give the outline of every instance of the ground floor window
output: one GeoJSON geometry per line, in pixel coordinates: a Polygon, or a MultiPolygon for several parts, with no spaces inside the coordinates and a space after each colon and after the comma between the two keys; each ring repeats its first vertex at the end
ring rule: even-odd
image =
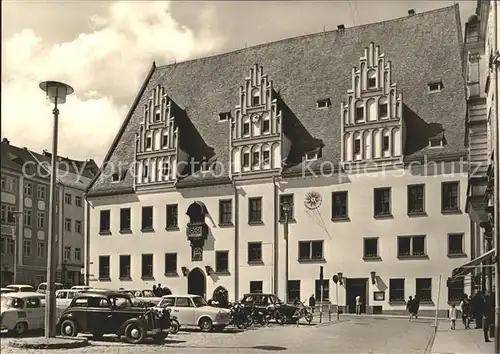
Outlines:
{"type": "Polygon", "coordinates": [[[405,301],[405,279],[390,279],[389,284],[389,301],[405,301]]]}
{"type": "Polygon", "coordinates": [[[290,280],[288,281],[287,294],[287,298],[288,302],[293,302],[297,300],[301,301],[300,286],[300,280],[290,280]]]}
{"type": "Polygon", "coordinates": [[[263,282],[261,281],[250,281],[250,293],[262,293],[263,291],[263,282]]]}
{"type": "MultiPolygon", "coordinates": [[[[328,301],[329,299],[329,279],[324,279],[323,282],[323,301],[328,301]]],[[[316,280],[315,283],[315,296],[317,301],[320,301],[321,299],[321,280],[316,280]]]]}
{"type": "Polygon", "coordinates": [[[417,278],[416,281],[416,293],[415,295],[420,298],[420,301],[428,301],[428,302],[432,301],[432,278],[417,278]]]}

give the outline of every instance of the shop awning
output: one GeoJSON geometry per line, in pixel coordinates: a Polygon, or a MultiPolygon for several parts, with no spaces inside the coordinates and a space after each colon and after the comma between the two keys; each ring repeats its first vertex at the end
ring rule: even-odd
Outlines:
{"type": "Polygon", "coordinates": [[[454,269],[452,273],[452,277],[454,278],[467,275],[470,273],[484,261],[488,259],[490,257],[494,256],[495,252],[495,249],[492,249],[487,252],[483,254],[475,259],[459,267],[454,269]]]}

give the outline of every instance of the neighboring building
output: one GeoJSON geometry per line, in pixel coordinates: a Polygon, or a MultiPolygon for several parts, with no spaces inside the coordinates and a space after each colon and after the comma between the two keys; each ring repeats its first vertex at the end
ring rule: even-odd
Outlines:
{"type": "MultiPolygon", "coordinates": [[[[15,245],[17,239],[17,282],[36,285],[46,280],[47,264],[47,238],[49,214],[50,153],[38,154],[27,149],[14,146],[4,137],[1,144],[1,190],[1,204],[2,214],[1,239],[2,285],[13,283],[15,245]],[[17,215],[17,221],[12,217],[17,215]]],[[[67,284],[84,284],[84,279],[81,273],[84,263],[84,238],[85,226],[83,193],[98,169],[94,161],[79,161],[66,158],[59,158],[59,166],[58,186],[56,196],[58,204],[57,211],[58,223],[56,227],[58,253],[57,254],[57,281],[67,284]],[[57,237],[61,233],[61,240],[57,237]],[[71,195],[71,204],[68,203],[71,195]]]]}
{"type": "Polygon", "coordinates": [[[498,69],[498,49],[494,49],[494,12],[498,10],[498,0],[496,8],[493,1],[480,0],[475,14],[469,17],[465,29],[465,55],[467,59],[466,72],[468,91],[468,98],[466,145],[469,150],[469,158],[470,162],[467,207],[467,211],[472,222],[471,256],[473,260],[453,272],[455,277],[474,272],[473,280],[474,290],[494,291],[494,265],[493,258],[495,250],[494,239],[494,205],[493,200],[494,186],[493,159],[495,147],[495,126],[498,121],[495,105],[495,89],[498,85],[495,73],[498,69]]]}
{"type": "Polygon", "coordinates": [[[210,57],[157,67],[154,63],[105,159],[104,167],[86,191],[89,204],[88,267],[91,285],[108,288],[150,288],[158,282],[177,293],[190,292],[209,296],[222,286],[234,301],[248,292],[275,292],[282,298],[305,300],[313,294],[320,299],[320,266],[323,270],[323,299],[335,304],[337,300],[332,275],[342,273],[338,302],[345,310],[354,311],[353,299],[360,294],[366,302],[368,312],[405,312],[405,299],[420,293],[422,312],[444,310],[470,288],[462,279],[446,290],[446,276],[470,258],[470,223],[465,211],[467,183],[467,151],[464,146],[466,102],[462,63],[462,37],[458,5],[387,21],[283,40],[210,57]],[[291,211],[285,215],[284,206],[291,205],[291,211]]]}

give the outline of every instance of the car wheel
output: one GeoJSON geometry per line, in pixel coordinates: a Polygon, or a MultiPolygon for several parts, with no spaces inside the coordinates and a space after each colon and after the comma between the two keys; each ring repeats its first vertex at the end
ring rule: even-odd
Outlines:
{"type": "Polygon", "coordinates": [[[62,336],[71,337],[76,337],[78,334],[78,330],[77,325],[74,321],[70,320],[64,320],[61,325],[60,327],[62,336]]]}
{"type": "Polygon", "coordinates": [[[146,333],[143,327],[136,323],[131,323],[126,326],[124,333],[125,339],[128,343],[134,344],[138,344],[142,342],[145,338],[146,333]]]}
{"type": "Polygon", "coordinates": [[[15,336],[20,336],[24,334],[26,332],[27,328],[27,324],[24,322],[18,322],[14,327],[12,331],[15,336]]]}
{"type": "Polygon", "coordinates": [[[202,331],[204,332],[208,332],[212,331],[213,326],[210,318],[204,317],[199,321],[199,325],[202,331]]]}
{"type": "Polygon", "coordinates": [[[180,329],[180,325],[178,321],[176,320],[171,320],[170,329],[169,327],[169,332],[172,334],[176,334],[178,333],[180,329]]]}

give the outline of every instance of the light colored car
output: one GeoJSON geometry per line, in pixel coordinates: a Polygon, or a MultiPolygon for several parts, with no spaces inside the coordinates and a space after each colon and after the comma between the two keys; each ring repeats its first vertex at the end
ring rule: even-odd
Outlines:
{"type": "Polygon", "coordinates": [[[89,286],[77,285],[76,286],[72,286],[71,289],[72,290],[87,291],[92,289],[93,288],[89,286]]]}
{"type": "Polygon", "coordinates": [[[159,303],[162,299],[162,297],[157,297],[152,291],[152,290],[147,289],[145,290],[133,290],[128,293],[132,293],[135,299],[138,301],[151,304],[151,306],[155,306],[159,304],[159,303]]]}
{"type": "Polygon", "coordinates": [[[56,306],[59,308],[63,308],[63,309],[67,308],[70,304],[75,295],[81,292],[80,290],[70,289],[62,289],[56,291],[56,306]]]}
{"type": "Polygon", "coordinates": [[[171,309],[171,314],[176,317],[181,327],[184,326],[195,326],[200,327],[202,331],[207,332],[214,330],[221,331],[230,323],[230,310],[209,306],[205,299],[203,297],[196,295],[164,295],[156,308],[160,310],[164,308],[171,309]]]}
{"type": "Polygon", "coordinates": [[[34,287],[30,285],[20,284],[10,284],[12,285],[8,285],[6,288],[12,289],[16,292],[30,292],[34,293],[35,291],[34,287]]]}
{"type": "Polygon", "coordinates": [[[2,294],[15,292],[17,291],[11,288],[1,288],[0,290],[0,294],[2,294]]]}
{"type": "MultiPolygon", "coordinates": [[[[47,283],[45,282],[43,282],[39,284],[37,290],[38,293],[45,294],[47,290],[47,283]]],[[[64,288],[63,284],[55,282],[55,291],[59,290],[64,288]]]]}
{"type": "Polygon", "coordinates": [[[11,293],[2,294],[0,298],[1,310],[1,322],[0,329],[3,331],[7,330],[15,335],[21,335],[29,330],[38,330],[44,328],[45,312],[45,307],[42,300],[43,296],[35,292],[15,292],[11,293]]]}

